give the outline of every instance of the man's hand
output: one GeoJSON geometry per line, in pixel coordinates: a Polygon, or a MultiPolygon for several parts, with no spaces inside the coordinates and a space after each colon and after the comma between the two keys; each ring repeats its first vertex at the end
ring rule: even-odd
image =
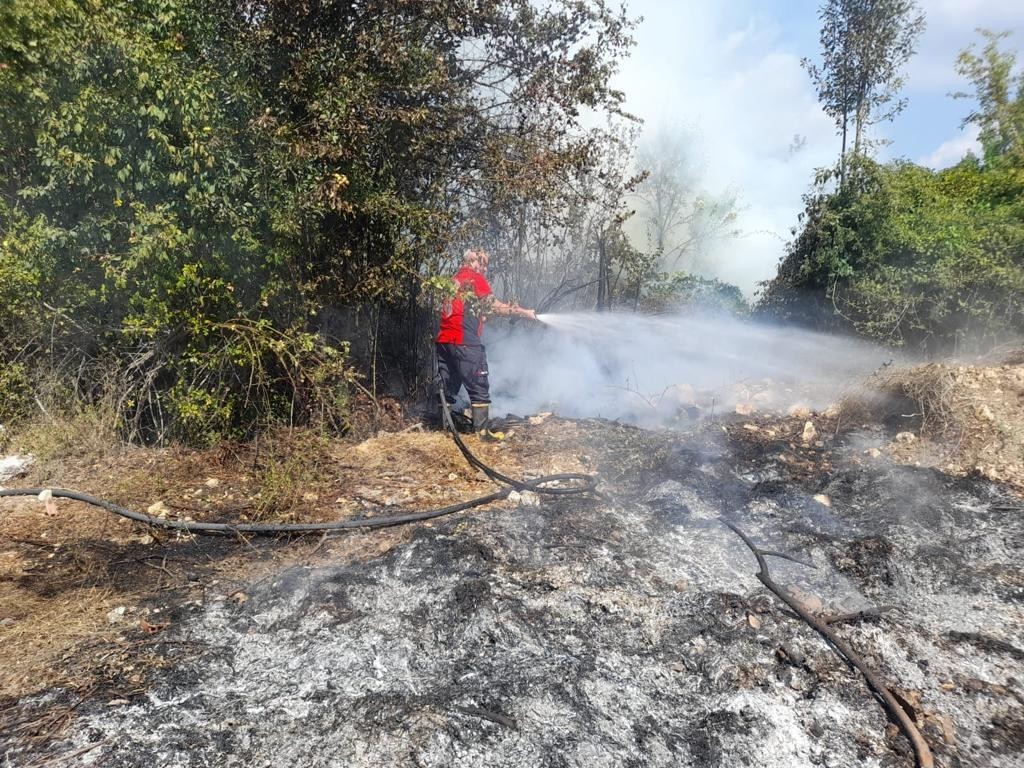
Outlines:
{"type": "Polygon", "coordinates": [[[533,309],[528,309],[519,307],[518,310],[520,316],[528,319],[536,321],[537,317],[536,311],[533,309]]]}

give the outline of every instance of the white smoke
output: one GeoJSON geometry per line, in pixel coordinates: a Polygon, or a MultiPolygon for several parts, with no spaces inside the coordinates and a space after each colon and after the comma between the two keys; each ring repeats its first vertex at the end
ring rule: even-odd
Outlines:
{"type": "Polygon", "coordinates": [[[782,410],[798,404],[823,409],[842,392],[891,359],[893,352],[855,340],[791,328],[783,328],[727,317],[700,315],[649,316],[615,313],[541,314],[542,322],[492,330],[488,353],[494,416],[509,413],[524,415],[548,410],[571,418],[598,417],[617,419],[649,427],[669,424],[733,409],[738,403],[761,410],[782,410]]]}

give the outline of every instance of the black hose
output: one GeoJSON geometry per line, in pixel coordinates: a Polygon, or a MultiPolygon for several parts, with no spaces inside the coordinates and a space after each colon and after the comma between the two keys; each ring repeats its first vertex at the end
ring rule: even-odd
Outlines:
{"type": "Polygon", "coordinates": [[[36,496],[48,489],[54,498],[67,498],[83,502],[106,510],[117,515],[152,526],[201,534],[242,533],[256,535],[274,535],[294,533],[324,532],[349,529],[372,529],[396,526],[437,518],[507,498],[513,490],[523,490],[550,495],[596,493],[597,477],[578,473],[562,473],[543,476],[530,480],[517,480],[500,473],[477,458],[465,444],[456,430],[447,403],[441,393],[443,420],[460,450],[469,463],[492,479],[509,486],[493,493],[466,501],[440,508],[387,516],[309,523],[270,524],[258,523],[224,523],[185,521],[162,518],[134,511],[109,501],[73,490],[36,488],[16,489],[0,489],[0,497],[36,496]],[[579,483],[571,487],[549,487],[549,483],[571,481],[579,483]]]}

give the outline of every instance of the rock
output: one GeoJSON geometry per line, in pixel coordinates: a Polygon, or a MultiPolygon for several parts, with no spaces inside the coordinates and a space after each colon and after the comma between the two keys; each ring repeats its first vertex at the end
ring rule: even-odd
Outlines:
{"type": "Polygon", "coordinates": [[[988,422],[995,422],[995,416],[991,409],[987,404],[983,404],[975,411],[978,418],[988,422]]]}
{"type": "Polygon", "coordinates": [[[40,492],[37,498],[45,505],[45,510],[48,515],[55,515],[57,511],[56,503],[53,499],[53,494],[51,489],[45,489],[40,492]]]}
{"type": "Polygon", "coordinates": [[[0,483],[25,474],[35,461],[35,457],[30,454],[21,455],[15,454],[0,459],[0,483]]]}
{"type": "Polygon", "coordinates": [[[735,413],[742,416],[749,416],[755,413],[757,409],[752,403],[737,403],[734,409],[735,413]]]}
{"type": "Polygon", "coordinates": [[[913,443],[917,441],[917,436],[910,432],[901,432],[895,435],[895,442],[908,444],[913,443]]]}
{"type": "Polygon", "coordinates": [[[827,507],[831,507],[832,503],[830,497],[824,494],[817,494],[812,498],[820,504],[827,507]]]}
{"type": "Polygon", "coordinates": [[[810,408],[802,404],[795,404],[788,409],[788,415],[802,419],[808,419],[811,414],[810,408]]]}
{"type": "Polygon", "coordinates": [[[758,630],[761,626],[761,620],[755,613],[749,612],[747,614],[747,622],[749,626],[753,629],[758,630]]]}
{"type": "Polygon", "coordinates": [[[205,482],[205,486],[209,488],[217,488],[220,484],[220,480],[216,478],[210,477],[205,482]]]}
{"type": "Polygon", "coordinates": [[[124,619],[126,611],[126,606],[118,606],[107,613],[106,617],[108,624],[115,624],[124,619]]]}
{"type": "Polygon", "coordinates": [[[805,423],[801,437],[802,442],[806,444],[812,443],[817,439],[818,433],[812,421],[808,420],[805,423]]]}
{"type": "Polygon", "coordinates": [[[781,661],[798,667],[804,665],[806,661],[806,655],[798,648],[790,644],[782,644],[776,651],[776,656],[781,661]]]}
{"type": "Polygon", "coordinates": [[[520,502],[523,506],[532,507],[539,507],[541,502],[539,494],[531,491],[522,491],[520,494],[520,502]]]}
{"type": "Polygon", "coordinates": [[[169,512],[169,509],[163,501],[157,501],[149,506],[146,513],[153,517],[166,518],[169,512]]]}

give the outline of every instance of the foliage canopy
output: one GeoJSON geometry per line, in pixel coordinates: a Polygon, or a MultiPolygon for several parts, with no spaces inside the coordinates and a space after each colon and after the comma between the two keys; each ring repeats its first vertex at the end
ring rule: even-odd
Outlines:
{"type": "Polygon", "coordinates": [[[619,115],[622,96],[608,85],[618,59],[631,43],[629,19],[600,0],[462,2],[237,0],[223,5],[187,0],[11,0],[0,7],[0,378],[0,419],[25,410],[34,380],[42,369],[78,398],[113,397],[127,432],[146,438],[181,437],[202,442],[221,434],[249,432],[276,418],[343,426],[347,393],[355,381],[344,340],[320,332],[325,306],[406,302],[452,241],[473,234],[483,212],[552,202],[565,185],[595,169],[603,161],[602,133],[580,128],[583,111],[619,115]]]}

